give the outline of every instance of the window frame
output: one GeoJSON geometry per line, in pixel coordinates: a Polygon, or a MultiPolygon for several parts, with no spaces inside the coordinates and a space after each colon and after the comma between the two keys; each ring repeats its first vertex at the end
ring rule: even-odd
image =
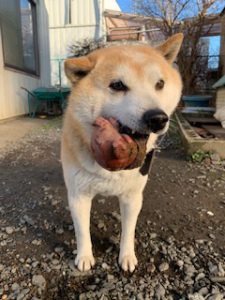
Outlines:
{"type": "Polygon", "coordinates": [[[33,43],[34,49],[35,67],[35,71],[33,71],[25,67],[21,68],[19,67],[6,62],[4,50],[4,39],[3,35],[1,35],[2,41],[2,47],[3,55],[4,67],[11,70],[26,74],[27,75],[32,75],[36,77],[40,77],[40,63],[39,52],[38,35],[38,31],[37,12],[37,5],[36,0],[26,0],[30,3],[31,7],[32,20],[33,30],[33,43]]]}

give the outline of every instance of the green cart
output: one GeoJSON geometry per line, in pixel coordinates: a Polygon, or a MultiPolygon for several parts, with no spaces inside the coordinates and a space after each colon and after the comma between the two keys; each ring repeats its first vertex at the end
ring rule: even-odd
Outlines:
{"type": "Polygon", "coordinates": [[[63,112],[63,109],[66,105],[66,100],[70,92],[70,88],[68,87],[58,87],[60,88],[54,87],[41,87],[34,89],[36,90],[30,91],[24,87],[20,87],[27,92],[28,96],[28,102],[29,116],[33,118],[35,117],[37,111],[39,106],[44,103],[47,103],[47,105],[50,103],[59,103],[59,106],[63,112]],[[33,103],[33,110],[32,107],[32,101],[33,103]]]}

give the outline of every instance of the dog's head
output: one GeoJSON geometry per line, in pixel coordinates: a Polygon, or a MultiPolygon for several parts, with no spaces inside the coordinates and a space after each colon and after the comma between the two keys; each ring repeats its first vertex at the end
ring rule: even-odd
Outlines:
{"type": "Polygon", "coordinates": [[[122,132],[131,136],[148,137],[152,133],[159,135],[165,133],[168,128],[169,121],[169,117],[176,107],[180,98],[182,86],[180,76],[177,70],[173,67],[173,63],[180,49],[183,38],[183,34],[176,34],[170,38],[160,46],[153,48],[147,45],[121,46],[101,49],[97,50],[86,56],[78,58],[72,58],[65,61],[65,73],[71,82],[73,87],[69,103],[69,111],[85,130],[88,137],[91,135],[94,122],[98,117],[111,118],[117,120],[122,132]]]}
{"type": "Polygon", "coordinates": [[[169,39],[163,44],[153,49],[149,45],[128,46],[123,46],[108,48],[97,50],[84,57],[68,59],[65,63],[65,71],[74,88],[71,99],[74,103],[74,113],[78,112],[80,121],[91,125],[98,116],[112,117],[118,120],[120,123],[134,131],[145,133],[153,132],[158,134],[162,134],[167,130],[169,117],[177,105],[180,98],[182,86],[181,80],[178,72],[172,65],[179,51],[183,38],[183,34],[176,34],[169,39]]]}

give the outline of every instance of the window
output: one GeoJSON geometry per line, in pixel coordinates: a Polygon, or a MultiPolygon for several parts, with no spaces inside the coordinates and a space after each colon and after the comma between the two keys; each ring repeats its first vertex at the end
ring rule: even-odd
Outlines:
{"type": "Polygon", "coordinates": [[[4,64],[8,67],[23,71],[27,73],[38,75],[39,73],[38,49],[37,36],[36,3],[32,0],[9,0],[11,1],[0,0],[0,21],[3,46],[4,64]]]}

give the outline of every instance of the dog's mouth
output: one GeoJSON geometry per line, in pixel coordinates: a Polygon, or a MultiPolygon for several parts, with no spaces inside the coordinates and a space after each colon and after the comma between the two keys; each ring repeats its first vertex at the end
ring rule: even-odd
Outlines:
{"type": "Polygon", "coordinates": [[[102,117],[98,117],[95,121],[93,125],[94,126],[91,143],[91,148],[96,161],[103,167],[106,169],[113,171],[129,169],[133,169],[141,166],[142,165],[146,155],[146,146],[149,135],[141,133],[130,128],[124,125],[120,122],[112,118],[107,119],[102,117]]]}
{"type": "Polygon", "coordinates": [[[134,161],[127,169],[132,169],[141,166],[145,158],[146,154],[146,147],[148,139],[150,135],[151,134],[144,134],[140,132],[134,130],[125,125],[124,126],[121,122],[117,122],[119,123],[119,132],[122,134],[128,135],[133,140],[136,142],[138,149],[137,155],[135,160],[134,161]]]}
{"type": "Polygon", "coordinates": [[[134,140],[138,141],[142,140],[143,142],[145,139],[146,143],[149,137],[149,134],[145,134],[134,130],[125,125],[124,125],[120,122],[118,120],[119,129],[119,133],[128,135],[134,139],[134,140]]]}

